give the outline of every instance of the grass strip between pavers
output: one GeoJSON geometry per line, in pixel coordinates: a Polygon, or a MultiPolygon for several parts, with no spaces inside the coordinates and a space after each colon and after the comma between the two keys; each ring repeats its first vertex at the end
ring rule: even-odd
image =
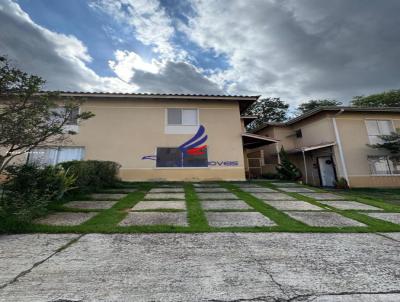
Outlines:
{"type": "MultiPolygon", "coordinates": [[[[396,224],[390,222],[377,219],[363,214],[364,211],[354,210],[344,210],[333,207],[319,202],[315,199],[301,194],[302,193],[286,192],[282,191],[279,187],[275,187],[275,189],[282,193],[286,193],[286,194],[295,198],[299,200],[311,203],[324,209],[330,211],[337,213],[343,216],[360,222],[366,224],[369,231],[372,232],[384,232],[386,231],[391,232],[396,231],[400,231],[400,226],[396,224]]],[[[398,213],[400,207],[389,204],[385,204],[384,202],[369,200],[366,201],[361,198],[355,196],[351,196],[354,198],[349,198],[349,196],[343,196],[343,200],[349,200],[358,202],[384,209],[385,210],[380,212],[384,213],[384,211],[393,212],[395,209],[398,213]]],[[[331,190],[329,192],[337,195],[342,196],[341,194],[331,190]]],[[[358,231],[360,227],[349,227],[350,228],[357,228],[353,231],[358,231]]],[[[320,188],[320,192],[328,192],[321,190],[320,188]]]]}
{"type": "Polygon", "coordinates": [[[188,215],[188,221],[191,228],[202,230],[206,231],[210,229],[209,225],[196,192],[195,192],[193,184],[187,182],[184,186],[185,191],[186,203],[188,215]]]}
{"type": "MultiPolygon", "coordinates": [[[[193,184],[189,183],[182,184],[185,190],[188,220],[189,226],[183,227],[164,225],[138,226],[118,226],[119,222],[123,220],[134,205],[143,200],[145,195],[150,189],[159,185],[158,183],[135,183],[134,185],[137,191],[130,193],[108,209],[95,210],[98,214],[79,226],[56,226],[32,224],[16,224],[7,230],[11,233],[31,233],[35,232],[50,233],[152,233],[160,232],[165,233],[225,232],[300,232],[339,233],[360,232],[366,233],[375,232],[391,232],[400,231],[400,225],[398,225],[375,218],[370,217],[357,210],[342,210],[320,203],[316,200],[300,194],[301,193],[284,192],[268,181],[258,181],[253,183],[262,187],[271,188],[300,200],[308,202],[328,211],[334,212],[367,225],[366,227],[317,227],[309,226],[292,218],[283,212],[265,203],[251,194],[243,191],[232,182],[219,182],[220,186],[226,188],[254,209],[218,210],[210,210],[210,212],[237,212],[258,211],[275,222],[278,226],[250,227],[231,227],[215,228],[208,225],[205,212],[195,191],[193,184]]],[[[343,194],[337,194],[346,196],[342,199],[352,200],[381,208],[386,212],[400,212],[400,207],[377,199],[361,197],[355,193],[343,194]]],[[[89,200],[87,195],[66,198],[61,202],[52,203],[49,207],[51,211],[78,212],[87,212],[91,210],[65,208],[62,204],[74,200],[89,200]]],[[[311,188],[317,192],[327,192],[320,189],[311,188]]],[[[163,210],[163,212],[180,212],[175,210],[163,210]]],[[[332,194],[338,192],[329,190],[332,194]]],[[[153,213],[158,210],[148,210],[153,213]]],[[[125,188],[130,187],[126,184],[125,188]]]]}
{"type": "Polygon", "coordinates": [[[282,212],[263,202],[251,194],[241,190],[240,188],[232,184],[228,183],[221,183],[221,187],[222,186],[228,189],[238,197],[244,201],[253,208],[257,211],[261,213],[275,222],[279,226],[284,229],[292,229],[294,228],[299,229],[308,228],[307,225],[294,219],[282,212]]]}

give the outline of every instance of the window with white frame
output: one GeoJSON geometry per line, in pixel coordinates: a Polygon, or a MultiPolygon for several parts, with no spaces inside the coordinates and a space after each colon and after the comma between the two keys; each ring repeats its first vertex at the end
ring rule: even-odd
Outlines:
{"type": "Polygon", "coordinates": [[[374,175],[383,175],[400,174],[400,157],[390,156],[370,156],[369,155],[368,160],[370,166],[371,174],[374,175]]]}
{"type": "MultiPolygon", "coordinates": [[[[66,123],[66,125],[71,125],[73,126],[78,125],[78,118],[77,118],[79,114],[79,108],[74,108],[71,112],[71,113],[68,117],[66,123]]],[[[54,108],[50,110],[60,116],[64,116],[66,113],[66,108],[64,107],[57,107],[59,108],[54,108]]],[[[55,119],[60,118],[56,116],[55,119]]]]}
{"type": "Polygon", "coordinates": [[[370,144],[373,144],[382,143],[382,141],[379,137],[379,136],[384,135],[389,135],[394,131],[392,121],[390,120],[366,120],[366,126],[370,144]]]}
{"type": "Polygon", "coordinates": [[[198,125],[198,110],[196,109],[188,109],[172,108],[168,108],[167,111],[167,124],[171,126],[177,125],[178,126],[194,126],[198,125]]]}
{"type": "Polygon", "coordinates": [[[40,166],[53,165],[63,162],[75,160],[81,160],[84,158],[84,154],[85,150],[84,147],[43,147],[39,148],[35,148],[30,151],[28,158],[28,163],[32,163],[36,164],[40,166]]]}

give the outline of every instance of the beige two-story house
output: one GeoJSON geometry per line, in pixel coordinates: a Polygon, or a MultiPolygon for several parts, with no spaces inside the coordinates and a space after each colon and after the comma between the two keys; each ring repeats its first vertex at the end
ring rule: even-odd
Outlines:
{"type": "Polygon", "coordinates": [[[250,151],[249,158],[256,157],[261,153],[262,161],[259,169],[253,167],[254,173],[274,173],[276,166],[280,160],[278,155],[279,149],[283,146],[290,158],[303,173],[303,182],[319,186],[333,186],[336,180],[340,178],[346,179],[350,187],[400,187],[400,158],[384,150],[371,148],[367,144],[374,144],[380,141],[379,135],[389,134],[400,127],[400,108],[367,108],[345,107],[322,107],[310,111],[302,115],[283,123],[268,123],[257,129],[252,133],[276,139],[278,143],[256,149],[250,151]]]}
{"type": "Polygon", "coordinates": [[[229,96],[195,95],[91,93],[61,92],[60,97],[80,99],[85,100],[80,110],[89,111],[95,114],[93,118],[78,124],[77,120],[71,120],[67,128],[78,132],[62,145],[47,145],[30,151],[23,160],[39,163],[43,165],[51,165],[70,160],[104,160],[115,161],[121,165],[120,176],[123,180],[142,181],[165,180],[169,181],[228,180],[246,180],[245,166],[247,149],[255,148],[254,142],[263,145],[272,143],[269,139],[244,133],[244,126],[251,119],[241,116],[245,109],[259,98],[256,96],[229,96]]]}

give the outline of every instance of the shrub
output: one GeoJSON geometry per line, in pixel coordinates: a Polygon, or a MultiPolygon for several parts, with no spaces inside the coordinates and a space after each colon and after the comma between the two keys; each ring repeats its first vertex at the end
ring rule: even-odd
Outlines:
{"type": "Polygon", "coordinates": [[[29,221],[45,212],[47,204],[52,200],[61,199],[65,192],[70,190],[76,179],[61,167],[48,166],[43,169],[31,164],[16,166],[10,166],[6,168],[7,180],[3,186],[3,192],[0,201],[0,216],[18,220],[19,221],[29,221]]]}
{"type": "Polygon", "coordinates": [[[79,191],[84,192],[96,191],[105,187],[111,187],[115,186],[116,182],[119,181],[118,176],[120,165],[117,163],[110,161],[104,161],[90,160],[86,161],[73,161],[65,162],[58,164],[68,170],[75,175],[76,179],[75,184],[78,188],[79,191]]]}
{"type": "Polygon", "coordinates": [[[342,177],[342,178],[338,179],[340,180],[335,181],[335,188],[340,189],[349,189],[349,187],[346,179],[342,177]]]}
{"type": "Polygon", "coordinates": [[[286,180],[297,180],[301,179],[302,175],[301,171],[289,160],[286,152],[283,147],[282,147],[279,153],[281,162],[276,168],[280,178],[286,180]]]}

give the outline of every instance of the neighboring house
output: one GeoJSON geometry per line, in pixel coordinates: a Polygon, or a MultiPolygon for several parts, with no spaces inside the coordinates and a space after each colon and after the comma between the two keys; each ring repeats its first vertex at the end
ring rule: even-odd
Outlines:
{"type": "Polygon", "coordinates": [[[290,158],[303,173],[303,181],[310,184],[320,186],[333,186],[336,180],[340,178],[345,178],[351,187],[400,187],[400,158],[389,154],[386,150],[374,149],[367,145],[379,142],[379,135],[388,134],[400,127],[400,108],[367,108],[345,107],[322,107],[310,111],[300,116],[283,123],[267,123],[252,132],[261,135],[279,140],[277,144],[259,148],[248,155],[250,157],[262,157],[261,167],[250,165],[250,170],[255,174],[276,173],[275,168],[279,161],[278,153],[282,145],[287,152],[290,158]]]}
{"type": "Polygon", "coordinates": [[[163,180],[173,181],[188,180],[245,180],[245,160],[244,143],[246,149],[256,147],[248,144],[258,142],[257,146],[269,144],[270,140],[257,136],[244,134],[244,126],[251,118],[241,117],[241,113],[251,104],[259,98],[256,96],[173,95],[155,94],[86,93],[61,92],[61,97],[83,98],[85,101],[80,109],[93,112],[96,116],[77,126],[77,120],[69,122],[68,128],[75,130],[79,133],[71,137],[70,141],[61,146],[47,146],[32,150],[27,159],[30,162],[45,164],[56,164],[60,162],[72,160],[110,160],[121,164],[120,175],[122,179],[138,181],[163,180]]]}

